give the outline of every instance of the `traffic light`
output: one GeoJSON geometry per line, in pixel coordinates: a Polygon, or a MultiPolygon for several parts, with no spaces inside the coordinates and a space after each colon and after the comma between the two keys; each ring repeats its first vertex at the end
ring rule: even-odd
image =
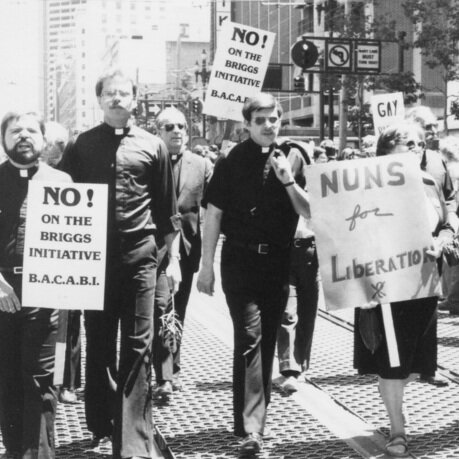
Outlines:
{"type": "Polygon", "coordinates": [[[294,86],[294,90],[300,92],[304,92],[305,90],[305,84],[303,75],[300,75],[293,78],[294,86]]]}
{"type": "Polygon", "coordinates": [[[198,98],[194,98],[192,101],[191,105],[192,111],[195,114],[200,114],[202,110],[202,103],[200,99],[198,98]]]}

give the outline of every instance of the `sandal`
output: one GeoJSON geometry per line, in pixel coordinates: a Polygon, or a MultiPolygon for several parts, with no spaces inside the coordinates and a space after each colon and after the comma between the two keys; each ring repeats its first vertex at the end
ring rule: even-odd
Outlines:
{"type": "Polygon", "coordinates": [[[389,442],[385,445],[385,450],[387,454],[393,457],[409,457],[410,455],[407,438],[404,434],[395,434],[390,437],[389,442]]]}

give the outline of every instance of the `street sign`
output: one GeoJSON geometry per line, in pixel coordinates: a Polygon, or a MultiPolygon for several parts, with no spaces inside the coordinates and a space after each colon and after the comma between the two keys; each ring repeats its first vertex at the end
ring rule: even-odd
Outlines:
{"type": "Polygon", "coordinates": [[[381,69],[381,42],[362,42],[356,41],[355,46],[355,68],[356,72],[369,72],[380,73],[381,69]]]}
{"type": "Polygon", "coordinates": [[[325,44],[326,59],[325,62],[325,70],[333,72],[346,73],[352,71],[352,44],[350,40],[344,40],[338,41],[332,40],[328,40],[325,44]]]}
{"type": "Polygon", "coordinates": [[[291,49],[291,56],[294,63],[301,68],[304,69],[314,66],[317,61],[319,54],[318,50],[316,46],[313,42],[308,40],[302,39],[294,44],[291,49]]]}

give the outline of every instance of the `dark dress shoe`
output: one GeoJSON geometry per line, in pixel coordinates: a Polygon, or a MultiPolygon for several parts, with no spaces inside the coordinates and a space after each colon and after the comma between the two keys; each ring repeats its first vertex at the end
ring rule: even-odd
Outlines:
{"type": "Polygon", "coordinates": [[[91,448],[95,449],[102,448],[111,449],[112,447],[112,440],[111,436],[101,436],[93,435],[93,437],[90,444],[91,448]]]}
{"type": "Polygon", "coordinates": [[[242,441],[240,448],[240,453],[244,456],[256,454],[260,452],[262,448],[263,439],[261,434],[254,432],[248,434],[242,441]]]}
{"type": "Polygon", "coordinates": [[[421,375],[419,379],[420,381],[421,382],[429,384],[438,387],[445,387],[449,385],[449,381],[446,379],[442,377],[438,376],[429,376],[421,375]]]}

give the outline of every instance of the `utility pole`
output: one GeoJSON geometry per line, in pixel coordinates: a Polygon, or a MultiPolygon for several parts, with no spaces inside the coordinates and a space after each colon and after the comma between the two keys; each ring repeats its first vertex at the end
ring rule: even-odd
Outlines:
{"type": "MultiPolygon", "coordinates": [[[[319,77],[319,122],[320,120],[319,127],[319,137],[320,141],[324,140],[325,135],[324,134],[324,89],[323,78],[324,74],[320,72],[319,77]]],[[[320,63],[320,67],[323,71],[324,65],[324,60],[325,59],[321,58],[320,63]]]]}
{"type": "Polygon", "coordinates": [[[398,69],[399,73],[403,73],[404,69],[404,50],[405,44],[406,32],[404,31],[399,31],[398,35],[399,55],[398,69]]]}
{"type": "MultiPolygon", "coordinates": [[[[328,80],[328,124],[329,132],[328,136],[332,141],[334,137],[334,93],[333,86],[330,82],[330,77],[328,80]]],[[[331,39],[333,38],[334,18],[336,12],[335,3],[329,0],[328,3],[329,27],[329,38],[331,39]]]]}
{"type": "MultiPolygon", "coordinates": [[[[347,143],[347,119],[348,121],[346,104],[347,96],[347,77],[344,73],[341,78],[341,85],[339,101],[339,153],[346,147],[347,143]]],[[[347,19],[349,12],[349,5],[348,0],[344,0],[344,17],[347,19]]]]}

